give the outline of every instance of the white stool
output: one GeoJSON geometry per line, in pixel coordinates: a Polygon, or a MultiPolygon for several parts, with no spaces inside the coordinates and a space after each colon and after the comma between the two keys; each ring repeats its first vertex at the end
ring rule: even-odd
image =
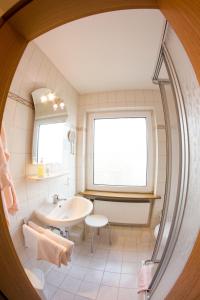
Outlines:
{"type": "MultiPolygon", "coordinates": [[[[94,229],[97,229],[98,235],[99,235],[100,228],[107,226],[108,226],[109,234],[109,243],[111,246],[111,232],[109,223],[108,218],[102,215],[98,215],[92,214],[94,215],[90,215],[85,218],[85,224],[90,227],[94,229]]],[[[94,230],[92,230],[91,248],[91,252],[93,253],[94,249],[94,230]]]]}

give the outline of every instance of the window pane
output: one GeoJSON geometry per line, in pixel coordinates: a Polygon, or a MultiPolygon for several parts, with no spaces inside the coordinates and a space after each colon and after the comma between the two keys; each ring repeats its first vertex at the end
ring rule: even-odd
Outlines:
{"type": "Polygon", "coordinates": [[[39,129],[38,150],[38,162],[44,161],[42,162],[44,163],[62,163],[63,157],[63,148],[64,128],[64,123],[57,123],[53,124],[48,124],[40,125],[39,129]]]}
{"type": "Polygon", "coordinates": [[[102,119],[98,119],[94,120],[94,179],[94,184],[99,185],[135,186],[146,186],[147,170],[147,153],[146,118],[142,117],[136,117],[132,118],[124,118],[102,119]]]}

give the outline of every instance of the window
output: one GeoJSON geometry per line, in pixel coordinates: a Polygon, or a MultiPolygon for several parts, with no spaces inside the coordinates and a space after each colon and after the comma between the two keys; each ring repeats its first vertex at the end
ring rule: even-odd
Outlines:
{"type": "Polygon", "coordinates": [[[93,113],[88,115],[87,153],[87,189],[122,191],[152,191],[153,180],[153,159],[151,113],[149,112],[110,112],[106,113],[93,113]]]}

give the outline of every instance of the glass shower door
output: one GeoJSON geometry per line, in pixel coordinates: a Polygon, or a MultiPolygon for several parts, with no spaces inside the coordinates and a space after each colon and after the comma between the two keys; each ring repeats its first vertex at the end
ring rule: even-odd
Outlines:
{"type": "Polygon", "coordinates": [[[153,82],[159,85],[162,100],[165,119],[166,139],[166,151],[167,155],[166,160],[166,180],[164,202],[158,234],[154,250],[151,261],[156,262],[154,270],[154,274],[151,282],[149,286],[148,298],[151,298],[166,269],[172,255],[178,236],[184,212],[185,204],[187,196],[187,191],[189,172],[189,146],[186,117],[185,113],[184,102],[177,76],[170,57],[164,42],[163,43],[153,79],[153,82]]]}
{"type": "Polygon", "coordinates": [[[174,212],[176,208],[176,200],[178,196],[179,184],[180,162],[180,142],[179,127],[177,110],[176,105],[175,97],[172,86],[170,81],[164,80],[160,80],[159,83],[163,104],[165,119],[166,132],[167,150],[166,180],[165,195],[163,213],[160,224],[158,237],[157,244],[154,251],[153,256],[153,260],[160,261],[162,257],[172,225],[173,218],[174,212]]]}

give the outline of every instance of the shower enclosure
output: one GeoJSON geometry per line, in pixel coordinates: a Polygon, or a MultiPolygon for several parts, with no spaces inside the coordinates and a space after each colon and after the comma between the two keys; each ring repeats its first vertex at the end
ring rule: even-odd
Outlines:
{"type": "Polygon", "coordinates": [[[163,106],[165,121],[166,143],[167,162],[166,169],[166,178],[164,202],[163,206],[162,215],[155,247],[152,256],[151,261],[155,263],[154,274],[145,298],[149,299],[152,297],[154,292],[166,269],[175,246],[183,217],[186,200],[188,181],[189,154],[187,125],[183,98],[177,76],[163,38],[163,40],[153,78],[153,82],[159,85],[163,106]]]}

